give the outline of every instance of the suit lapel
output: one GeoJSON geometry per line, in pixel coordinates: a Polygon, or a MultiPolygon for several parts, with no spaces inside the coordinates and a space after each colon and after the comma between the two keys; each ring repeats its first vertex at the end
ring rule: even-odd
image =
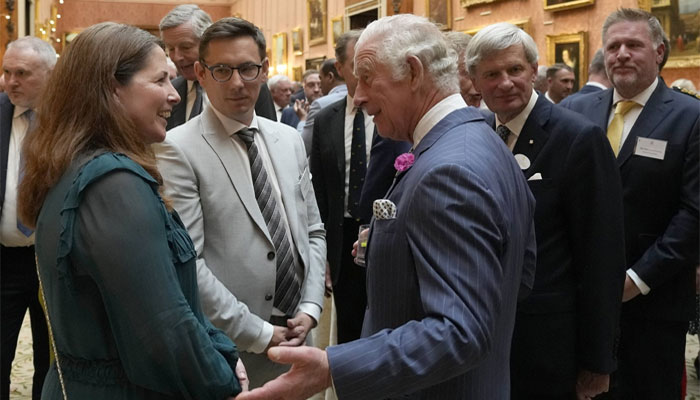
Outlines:
{"type": "Polygon", "coordinates": [[[253,220],[270,240],[269,233],[255,197],[252,184],[247,175],[240,172],[250,168],[247,157],[239,157],[235,151],[229,133],[225,132],[223,127],[211,108],[207,108],[201,115],[202,133],[203,138],[217,155],[228,175],[230,180],[242,203],[253,220]]]}
{"type": "MultiPolygon", "coordinates": [[[[273,167],[283,204],[279,204],[280,207],[284,207],[290,231],[293,239],[298,248],[300,242],[295,229],[299,225],[295,186],[301,180],[302,176],[298,175],[297,169],[290,170],[289,165],[297,165],[296,158],[296,152],[291,148],[289,140],[285,140],[280,136],[288,133],[282,133],[276,130],[273,124],[258,117],[258,124],[262,138],[265,144],[271,163],[273,167]]],[[[309,173],[308,168],[308,164],[306,164],[306,171],[302,171],[302,174],[309,173]]],[[[255,205],[257,208],[257,201],[255,205]]]]}
{"type": "Polygon", "coordinates": [[[14,108],[6,94],[0,94],[0,121],[0,210],[2,210],[2,205],[4,202],[4,197],[6,185],[6,178],[9,146],[14,108]]]}
{"type": "MultiPolygon", "coordinates": [[[[553,105],[547,100],[543,96],[539,96],[535,106],[528,117],[516,142],[513,151],[513,155],[523,154],[531,161],[531,165],[535,163],[538,155],[548,140],[549,134],[544,128],[548,122],[550,117],[553,105]]],[[[535,172],[533,168],[523,169],[526,178],[528,178],[535,172]]]]}
{"type": "Polygon", "coordinates": [[[171,82],[178,93],[181,99],[181,101],[173,107],[172,113],[167,123],[166,130],[169,130],[182,124],[185,122],[186,115],[187,99],[187,80],[182,77],[178,77],[171,82]]]}
{"type": "Polygon", "coordinates": [[[340,182],[345,182],[345,110],[347,103],[347,96],[340,104],[333,106],[334,115],[332,120],[330,132],[322,133],[325,134],[330,135],[331,151],[334,152],[333,157],[336,161],[336,167],[341,178],[340,182]]]}
{"type": "Polygon", "coordinates": [[[629,158],[632,154],[636,145],[638,137],[647,137],[651,136],[655,129],[668,114],[671,107],[672,98],[666,94],[665,90],[666,86],[660,81],[636,121],[632,127],[618,155],[618,166],[622,166],[629,158]]]}

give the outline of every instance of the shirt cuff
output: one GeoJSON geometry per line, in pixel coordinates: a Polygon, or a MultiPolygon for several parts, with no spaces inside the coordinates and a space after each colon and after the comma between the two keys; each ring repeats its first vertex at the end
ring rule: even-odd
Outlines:
{"type": "Polygon", "coordinates": [[[305,123],[306,120],[301,120],[298,124],[296,128],[299,133],[302,133],[304,129],[305,123]]]}
{"type": "Polygon", "coordinates": [[[639,289],[642,295],[645,295],[649,293],[651,289],[650,288],[631,268],[626,271],[626,273],[639,289]]]}
{"type": "Polygon", "coordinates": [[[320,306],[314,303],[310,302],[301,302],[297,310],[305,313],[311,317],[314,321],[314,327],[315,327],[320,318],[320,313],[321,315],[322,310],[320,306]]]}
{"type": "Polygon", "coordinates": [[[249,352],[258,353],[258,354],[263,353],[268,346],[273,335],[274,331],[273,325],[268,322],[263,322],[263,326],[258,338],[254,341],[253,345],[249,348],[249,352]]]}

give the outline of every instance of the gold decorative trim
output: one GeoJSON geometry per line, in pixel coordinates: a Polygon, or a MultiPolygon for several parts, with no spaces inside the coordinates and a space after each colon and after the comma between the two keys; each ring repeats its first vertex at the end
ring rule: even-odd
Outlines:
{"type": "Polygon", "coordinates": [[[476,5],[492,3],[501,0],[460,0],[460,3],[463,8],[465,8],[476,5]]]}
{"type": "MultiPolygon", "coordinates": [[[[530,19],[505,21],[520,28],[527,33],[530,34],[530,19]]],[[[471,28],[463,31],[462,32],[473,36],[477,33],[482,29],[488,25],[484,25],[475,28],[471,28]]]]}
{"type": "Polygon", "coordinates": [[[588,68],[587,51],[587,32],[579,32],[573,34],[551,35],[546,35],[547,63],[549,65],[556,63],[556,46],[560,44],[578,44],[577,65],[578,69],[577,80],[580,88],[587,81],[588,77],[587,68],[588,68]]]}
{"type": "Polygon", "coordinates": [[[671,57],[668,61],[664,67],[664,69],[681,68],[685,68],[700,67],[700,55],[693,55],[695,56],[681,57],[671,57]]]}
{"type": "Polygon", "coordinates": [[[544,0],[544,8],[546,11],[550,11],[554,12],[559,11],[572,9],[589,5],[594,4],[594,0],[581,0],[565,1],[561,3],[555,4],[548,4],[554,2],[551,0],[544,0]]]}

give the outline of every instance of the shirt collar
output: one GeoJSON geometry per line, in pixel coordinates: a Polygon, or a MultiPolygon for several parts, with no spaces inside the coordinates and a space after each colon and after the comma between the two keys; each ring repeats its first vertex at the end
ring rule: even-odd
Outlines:
{"type": "Polygon", "coordinates": [[[28,109],[27,107],[17,106],[15,106],[14,109],[13,114],[13,118],[16,118],[22,116],[28,109]]]}
{"type": "Polygon", "coordinates": [[[355,109],[353,97],[348,93],[347,96],[347,101],[346,105],[345,112],[346,115],[350,115],[354,110],[355,109]]]}
{"type": "Polygon", "coordinates": [[[328,95],[339,92],[340,91],[347,91],[347,86],[346,84],[342,84],[332,88],[327,95],[328,95]]]}
{"type": "Polygon", "coordinates": [[[603,90],[605,90],[609,88],[599,82],[589,81],[585,84],[585,85],[597,87],[603,90]]]}
{"type": "Polygon", "coordinates": [[[230,136],[234,134],[244,128],[253,128],[259,130],[258,127],[257,115],[254,112],[252,121],[250,127],[236,120],[230,118],[221,113],[211,103],[211,109],[212,109],[224,128],[225,132],[230,136]]]}
{"type": "Polygon", "coordinates": [[[455,110],[467,107],[467,105],[460,94],[456,93],[445,98],[436,104],[429,110],[425,113],[416,126],[413,135],[413,149],[415,149],[426,134],[436,125],[449,114],[455,110]]]}
{"type": "Polygon", "coordinates": [[[620,101],[624,100],[628,100],[633,101],[638,104],[642,107],[644,107],[646,103],[656,88],[658,84],[658,77],[644,90],[635,96],[629,99],[624,99],[619,93],[616,89],[614,89],[613,96],[613,107],[620,101]]]}
{"type": "Polygon", "coordinates": [[[549,91],[545,92],[545,98],[552,103],[555,104],[554,100],[551,98],[548,92],[549,91]]]}
{"type": "Polygon", "coordinates": [[[506,125],[509,129],[513,133],[518,136],[522,130],[524,125],[532,110],[533,110],[538,98],[537,91],[533,90],[530,100],[526,106],[517,116],[507,123],[503,124],[499,119],[497,114],[496,117],[496,127],[502,125],[506,125]]]}

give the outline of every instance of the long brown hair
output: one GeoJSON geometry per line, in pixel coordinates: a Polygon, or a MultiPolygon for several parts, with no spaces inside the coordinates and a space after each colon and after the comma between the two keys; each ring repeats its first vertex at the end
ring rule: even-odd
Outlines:
{"type": "Polygon", "coordinates": [[[38,127],[26,136],[23,144],[24,176],[18,191],[19,216],[26,225],[34,227],[39,213],[49,189],[59,180],[76,156],[101,149],[123,153],[139,164],[162,185],[162,179],[156,167],[155,157],[151,148],[138,133],[136,127],[114,95],[116,85],[127,85],[136,72],[143,68],[152,49],[161,45],[159,39],[147,32],[132,26],[107,22],[94,25],[79,34],[59,60],[44,89],[38,108],[38,127]]]}

